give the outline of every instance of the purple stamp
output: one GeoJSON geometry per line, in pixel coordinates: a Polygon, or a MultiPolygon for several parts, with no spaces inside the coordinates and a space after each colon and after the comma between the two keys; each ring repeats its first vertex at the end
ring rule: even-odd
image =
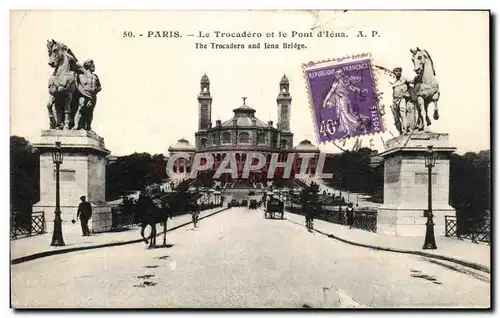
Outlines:
{"type": "Polygon", "coordinates": [[[319,143],[338,140],[342,140],[347,138],[383,132],[383,123],[377,96],[376,81],[372,72],[372,66],[369,54],[356,58],[349,57],[330,61],[304,65],[304,71],[309,92],[310,104],[313,112],[315,128],[319,143]]]}

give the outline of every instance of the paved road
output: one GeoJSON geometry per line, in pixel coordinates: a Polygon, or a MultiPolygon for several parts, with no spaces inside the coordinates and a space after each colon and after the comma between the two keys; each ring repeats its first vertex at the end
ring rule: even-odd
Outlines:
{"type": "Polygon", "coordinates": [[[262,307],[299,308],[305,305],[313,307],[357,306],[372,307],[488,307],[490,302],[490,278],[474,272],[463,273],[429,261],[420,257],[373,250],[348,245],[321,235],[309,233],[303,227],[286,220],[265,220],[261,210],[247,210],[243,208],[234,208],[201,221],[197,230],[191,227],[175,230],[168,235],[169,248],[146,249],[144,244],[138,244],[71,253],[28,262],[12,266],[12,302],[15,307],[178,307],[246,307],[257,308],[262,307]],[[325,297],[323,287],[329,288],[325,297]]]}

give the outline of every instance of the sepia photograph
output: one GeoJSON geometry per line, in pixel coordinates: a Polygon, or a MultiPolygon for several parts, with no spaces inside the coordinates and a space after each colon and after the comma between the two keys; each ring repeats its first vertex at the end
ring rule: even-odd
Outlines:
{"type": "Polygon", "coordinates": [[[294,309],[304,311],[319,309],[492,309],[492,216],[490,50],[491,12],[487,10],[86,10],[10,10],[10,38],[10,307],[16,309],[294,309]]]}

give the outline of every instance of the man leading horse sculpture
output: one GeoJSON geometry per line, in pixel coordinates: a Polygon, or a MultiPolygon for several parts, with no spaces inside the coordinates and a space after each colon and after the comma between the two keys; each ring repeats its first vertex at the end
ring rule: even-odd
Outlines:
{"type": "Polygon", "coordinates": [[[423,50],[417,47],[416,49],[410,49],[412,61],[414,66],[415,76],[413,80],[407,80],[402,78],[402,68],[398,67],[391,71],[381,66],[376,66],[396,79],[391,83],[393,90],[393,103],[391,107],[393,114],[395,125],[399,133],[403,135],[410,133],[415,130],[423,131],[432,124],[431,120],[428,114],[428,109],[431,104],[434,104],[433,120],[439,120],[438,102],[440,95],[439,86],[435,76],[436,74],[433,62],[431,57],[427,50],[423,50]]]}
{"type": "Polygon", "coordinates": [[[93,117],[93,113],[96,103],[97,94],[102,89],[98,76],[94,74],[95,68],[94,62],[90,60],[85,61],[82,67],[73,53],[65,44],[53,40],[49,40],[47,44],[49,59],[49,64],[54,70],[48,82],[49,95],[49,100],[47,106],[50,124],[50,129],[80,129],[91,130],[91,124],[93,117]]]}

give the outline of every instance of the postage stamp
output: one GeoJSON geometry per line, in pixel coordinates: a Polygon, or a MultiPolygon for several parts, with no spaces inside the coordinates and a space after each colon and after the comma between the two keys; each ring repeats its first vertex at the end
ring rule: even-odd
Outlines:
{"type": "Polygon", "coordinates": [[[313,114],[313,120],[317,138],[319,143],[340,140],[353,137],[373,134],[383,131],[383,122],[378,100],[376,82],[372,69],[370,54],[362,54],[357,56],[347,57],[315,63],[304,64],[303,68],[308,90],[310,106],[313,114]]]}

